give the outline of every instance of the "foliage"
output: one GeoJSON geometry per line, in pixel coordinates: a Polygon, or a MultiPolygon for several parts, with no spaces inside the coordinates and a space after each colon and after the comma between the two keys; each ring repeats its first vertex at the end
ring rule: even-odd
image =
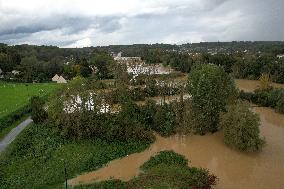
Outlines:
{"type": "Polygon", "coordinates": [[[192,167],[187,167],[187,160],[182,156],[172,151],[163,151],[156,155],[157,156],[152,157],[140,167],[144,172],[140,174],[136,177],[127,182],[123,182],[118,180],[114,180],[104,181],[90,185],[83,185],[75,186],[75,189],[87,189],[110,188],[130,189],[143,188],[174,188],[185,189],[189,188],[204,189],[209,189],[216,185],[217,177],[209,173],[209,171],[205,169],[192,167]]]}
{"type": "Polygon", "coordinates": [[[44,122],[47,118],[47,113],[44,109],[44,106],[45,102],[42,97],[41,99],[39,96],[33,96],[30,101],[31,101],[31,116],[33,120],[36,124],[44,122]]]}
{"type": "Polygon", "coordinates": [[[103,96],[89,90],[89,86],[83,78],[76,78],[70,82],[60,90],[57,91],[50,99],[48,112],[49,114],[50,122],[56,132],[67,138],[102,138],[109,141],[126,141],[135,138],[139,140],[148,142],[153,140],[153,135],[145,127],[139,116],[140,110],[137,105],[130,100],[127,99],[127,95],[123,96],[121,111],[115,114],[111,112],[111,107],[107,107],[108,100],[108,96],[103,94],[103,96]]]}
{"type": "Polygon", "coordinates": [[[220,126],[223,130],[224,136],[224,142],[229,146],[238,149],[242,151],[256,151],[261,150],[264,144],[264,140],[260,138],[259,134],[260,134],[259,128],[260,124],[260,120],[258,115],[249,110],[249,108],[247,105],[239,103],[240,104],[229,105],[227,112],[221,115],[220,126]]]}
{"type": "Polygon", "coordinates": [[[246,100],[247,100],[256,104],[258,104],[262,106],[271,107],[277,109],[275,110],[281,113],[284,113],[284,105],[283,101],[284,97],[284,89],[280,89],[276,88],[275,89],[261,90],[257,90],[253,92],[255,93],[250,92],[246,92],[242,91],[239,93],[239,98],[246,100]]]}
{"type": "Polygon", "coordinates": [[[261,74],[260,79],[259,77],[260,85],[260,90],[268,90],[272,88],[269,75],[267,74],[261,74]]]}
{"type": "Polygon", "coordinates": [[[175,133],[175,129],[176,125],[175,120],[175,113],[174,113],[171,105],[164,103],[166,104],[161,105],[156,108],[156,112],[154,116],[154,123],[152,127],[153,130],[156,131],[163,136],[169,136],[175,133]]]}
{"type": "Polygon", "coordinates": [[[192,70],[189,76],[189,87],[188,91],[192,96],[192,108],[196,124],[195,125],[195,131],[200,134],[203,134],[209,131],[213,132],[217,130],[217,126],[219,119],[219,114],[225,110],[225,106],[234,99],[235,92],[235,88],[233,80],[225,72],[222,68],[211,64],[197,66],[194,70],[192,70]]]}
{"type": "Polygon", "coordinates": [[[113,65],[114,65],[114,62],[111,56],[107,55],[109,54],[102,52],[101,53],[97,53],[93,54],[91,58],[90,59],[90,65],[94,65],[95,66],[97,70],[96,69],[97,74],[100,79],[108,79],[113,77],[112,74],[111,70],[113,65]]]}
{"type": "Polygon", "coordinates": [[[184,156],[177,154],[173,151],[161,151],[163,152],[159,152],[159,154],[155,156],[152,157],[140,167],[143,171],[146,171],[152,168],[153,167],[157,166],[161,164],[172,165],[182,166],[186,166],[188,165],[188,161],[184,156]]]}
{"type": "Polygon", "coordinates": [[[64,181],[64,163],[66,166],[68,180],[84,172],[98,169],[113,159],[119,158],[129,154],[141,151],[147,148],[149,143],[139,141],[134,138],[130,141],[117,142],[109,142],[97,138],[93,139],[72,141],[73,140],[63,140],[60,136],[53,132],[51,128],[47,125],[31,125],[24,130],[6,150],[6,151],[0,154],[0,183],[1,189],[22,188],[62,188],[64,181]]]}
{"type": "Polygon", "coordinates": [[[262,73],[266,73],[270,75],[273,82],[284,83],[284,60],[277,59],[276,55],[284,52],[284,42],[252,42],[242,41],[238,42],[234,41],[232,42],[208,42],[184,44],[180,45],[160,44],[115,45],[100,47],[72,48],[60,48],[52,46],[19,45],[11,46],[0,44],[0,68],[4,73],[5,79],[10,80],[10,78],[22,81],[50,81],[51,77],[57,73],[69,79],[79,75],[86,77],[96,75],[100,78],[110,78],[115,77],[115,67],[111,62],[114,60],[107,54],[122,52],[123,56],[139,56],[147,63],[155,64],[162,63],[185,73],[189,73],[196,64],[205,63],[212,63],[223,67],[226,72],[231,73],[238,78],[243,78],[258,79],[262,73]],[[15,77],[9,73],[13,70],[18,70],[22,71],[22,75],[15,77]],[[99,70],[94,70],[96,66],[99,70]]]}

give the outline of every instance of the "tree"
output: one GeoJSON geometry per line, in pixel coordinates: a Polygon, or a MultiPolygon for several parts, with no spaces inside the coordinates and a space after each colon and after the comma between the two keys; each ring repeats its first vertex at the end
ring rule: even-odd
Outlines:
{"type": "Polygon", "coordinates": [[[108,79],[112,77],[111,68],[113,64],[113,59],[106,53],[96,53],[91,57],[90,64],[91,65],[95,66],[97,70],[97,74],[100,79],[108,79]]]}
{"type": "Polygon", "coordinates": [[[229,146],[243,151],[257,151],[262,148],[264,144],[264,140],[260,138],[259,133],[260,120],[258,115],[249,110],[249,108],[246,104],[239,103],[238,104],[230,105],[227,112],[222,114],[220,121],[220,126],[223,130],[225,143],[229,146]]]}
{"type": "Polygon", "coordinates": [[[220,112],[224,111],[225,107],[228,103],[233,101],[235,97],[236,91],[234,83],[231,77],[225,72],[223,68],[212,64],[205,64],[203,65],[199,65],[192,70],[189,75],[189,92],[192,96],[192,106],[195,122],[194,130],[199,134],[203,134],[209,131],[213,132],[217,130],[218,121],[220,112]]]}
{"type": "Polygon", "coordinates": [[[33,57],[26,57],[22,59],[20,64],[19,67],[20,71],[22,72],[21,74],[24,80],[24,81],[28,82],[32,82],[34,79],[38,79],[39,73],[41,73],[43,69],[43,64],[40,62],[39,62],[35,56],[31,56],[33,57]]]}

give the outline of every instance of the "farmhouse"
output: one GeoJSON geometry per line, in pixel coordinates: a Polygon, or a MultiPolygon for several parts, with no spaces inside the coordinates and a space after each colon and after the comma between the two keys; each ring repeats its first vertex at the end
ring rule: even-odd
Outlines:
{"type": "Polygon", "coordinates": [[[60,77],[56,74],[52,79],[52,81],[57,82],[59,78],[60,77]]]}
{"type": "Polygon", "coordinates": [[[60,76],[57,82],[58,83],[67,83],[66,79],[61,76],[60,76]]]}
{"type": "Polygon", "coordinates": [[[56,74],[52,79],[52,81],[59,83],[67,83],[66,79],[63,77],[56,74]]]}

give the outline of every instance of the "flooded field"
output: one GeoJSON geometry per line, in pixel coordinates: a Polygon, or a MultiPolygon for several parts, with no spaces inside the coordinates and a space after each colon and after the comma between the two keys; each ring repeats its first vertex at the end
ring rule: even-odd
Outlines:
{"type": "MultiPolygon", "coordinates": [[[[246,92],[252,92],[259,87],[260,83],[259,81],[255,80],[238,79],[235,79],[236,86],[241,90],[244,90],[246,92]]],[[[284,84],[272,83],[272,86],[276,88],[284,88],[284,84]]]]}
{"type": "Polygon", "coordinates": [[[203,136],[191,135],[187,136],[183,135],[178,135],[167,138],[157,136],[155,143],[150,146],[150,148],[143,152],[132,154],[124,158],[115,160],[111,162],[105,167],[96,171],[87,173],[79,176],[67,182],[71,185],[82,183],[91,183],[95,181],[104,180],[112,178],[120,179],[126,181],[139,174],[139,167],[152,156],[158,152],[164,150],[172,150],[185,156],[190,160],[190,166],[194,166],[207,168],[219,177],[218,188],[239,188],[259,188],[283,188],[284,184],[284,115],[276,113],[271,108],[260,108],[254,108],[254,111],[260,114],[261,120],[261,135],[265,137],[267,143],[262,152],[252,154],[239,152],[228,148],[223,142],[222,133],[220,132],[203,136]]]}

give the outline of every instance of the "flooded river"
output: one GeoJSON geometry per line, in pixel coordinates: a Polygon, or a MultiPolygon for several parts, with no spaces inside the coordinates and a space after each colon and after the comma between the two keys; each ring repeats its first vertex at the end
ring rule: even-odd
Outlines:
{"type": "MultiPolygon", "coordinates": [[[[235,79],[236,86],[241,90],[244,90],[246,92],[252,92],[260,86],[260,82],[256,80],[252,80],[240,79],[235,79]]],[[[274,83],[271,84],[271,85],[276,88],[284,88],[284,84],[274,83]]]]}
{"type": "Polygon", "coordinates": [[[152,156],[163,150],[173,150],[178,153],[183,155],[190,161],[189,165],[191,166],[207,168],[219,178],[217,188],[224,189],[234,189],[247,188],[251,189],[284,188],[284,115],[276,113],[273,109],[261,107],[256,107],[252,110],[259,114],[261,119],[261,135],[265,137],[267,143],[261,152],[255,153],[245,153],[231,149],[224,144],[221,132],[210,134],[204,136],[192,135],[178,135],[167,138],[157,136],[155,142],[146,150],[140,153],[132,154],[123,158],[112,161],[103,168],[92,172],[86,173],[68,181],[68,184],[73,185],[81,183],[91,183],[97,181],[104,180],[112,178],[119,179],[126,181],[139,174],[139,167],[152,156]]]}
{"type": "Polygon", "coordinates": [[[265,137],[267,143],[262,152],[252,154],[239,152],[229,148],[223,143],[222,132],[212,134],[208,134],[204,136],[191,135],[187,136],[183,135],[178,135],[167,138],[157,136],[157,140],[144,152],[132,154],[124,158],[115,160],[111,162],[105,167],[97,171],[87,173],[79,176],[69,181],[70,185],[81,183],[90,183],[95,181],[104,180],[111,178],[115,178],[124,180],[128,180],[139,174],[139,167],[152,156],[158,152],[164,150],[172,150],[185,156],[190,160],[190,166],[202,167],[207,168],[219,177],[218,188],[252,188],[284,188],[284,115],[276,113],[271,108],[259,108],[254,108],[254,111],[260,114],[261,120],[261,135],[265,137]]]}

